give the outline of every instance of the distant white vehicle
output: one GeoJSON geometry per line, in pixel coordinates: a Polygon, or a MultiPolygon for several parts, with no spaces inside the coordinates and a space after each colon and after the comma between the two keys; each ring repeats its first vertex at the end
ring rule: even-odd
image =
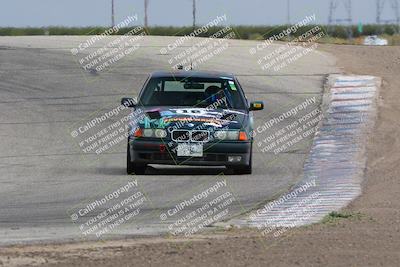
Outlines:
{"type": "Polygon", "coordinates": [[[367,36],[364,40],[364,45],[371,45],[380,46],[384,46],[388,45],[388,40],[381,38],[380,38],[376,35],[369,35],[371,36],[367,36]]]}

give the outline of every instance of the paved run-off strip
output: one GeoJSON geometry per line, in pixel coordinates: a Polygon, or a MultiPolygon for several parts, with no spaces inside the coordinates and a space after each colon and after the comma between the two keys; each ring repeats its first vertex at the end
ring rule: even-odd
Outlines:
{"type": "Polygon", "coordinates": [[[246,219],[232,220],[230,224],[245,225],[259,228],[294,227],[318,222],[326,215],[333,211],[336,211],[344,207],[361,193],[361,185],[366,164],[366,147],[369,133],[373,127],[376,115],[376,104],[379,88],[381,84],[381,79],[373,76],[356,76],[332,75],[327,79],[328,98],[327,109],[320,123],[314,139],[310,154],[304,166],[304,177],[291,191],[250,214],[246,219]]]}

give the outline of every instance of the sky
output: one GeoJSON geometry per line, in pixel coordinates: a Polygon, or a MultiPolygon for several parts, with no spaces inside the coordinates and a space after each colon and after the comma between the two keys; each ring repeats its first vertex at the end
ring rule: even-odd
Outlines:
{"type": "MultiPolygon", "coordinates": [[[[111,22],[111,0],[0,0],[0,27],[33,27],[56,26],[108,26],[111,22]]],[[[227,24],[234,25],[270,25],[283,24],[287,22],[287,0],[197,0],[197,21],[199,25],[205,24],[218,15],[227,14],[227,24]]],[[[192,0],[149,0],[149,25],[175,26],[192,25],[192,0]]],[[[326,24],[328,22],[329,6],[330,0],[291,0],[291,22],[293,23],[301,20],[308,15],[316,14],[316,23],[326,24]]],[[[376,19],[376,0],[352,0],[353,10],[353,23],[374,23],[376,19]]],[[[139,22],[143,21],[144,13],[143,0],[115,0],[116,23],[123,20],[128,16],[138,14],[139,22]]],[[[336,13],[336,18],[344,18],[346,13],[342,0],[338,0],[339,4],[336,13]]],[[[387,4],[383,16],[390,19],[394,17],[390,6],[390,0],[387,4]]]]}

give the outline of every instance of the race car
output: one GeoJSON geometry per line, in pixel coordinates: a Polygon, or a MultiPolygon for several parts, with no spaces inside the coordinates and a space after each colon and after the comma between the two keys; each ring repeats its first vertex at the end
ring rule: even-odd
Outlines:
{"type": "Polygon", "coordinates": [[[377,35],[371,35],[366,37],[365,37],[364,41],[364,45],[377,46],[387,46],[388,44],[388,40],[383,38],[379,38],[377,35]]]}
{"type": "Polygon", "coordinates": [[[236,174],[252,174],[253,120],[252,111],[261,110],[265,107],[262,101],[248,103],[238,79],[232,74],[217,72],[185,71],[167,72],[158,71],[151,74],[146,81],[136,101],[131,98],[122,98],[121,104],[133,108],[129,123],[129,132],[127,150],[127,174],[144,174],[147,166],[151,164],[182,165],[224,166],[236,174]]]}

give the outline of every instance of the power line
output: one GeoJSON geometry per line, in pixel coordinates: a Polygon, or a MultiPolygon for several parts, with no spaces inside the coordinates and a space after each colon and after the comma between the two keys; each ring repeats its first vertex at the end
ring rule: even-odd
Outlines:
{"type": "Polygon", "coordinates": [[[350,0],[331,0],[330,3],[329,10],[328,25],[332,27],[333,25],[342,24],[346,24],[349,26],[345,29],[347,30],[347,34],[349,39],[353,37],[352,29],[351,27],[353,22],[352,17],[352,1],[350,0]],[[341,18],[336,17],[337,9],[341,3],[342,3],[346,11],[346,16],[341,18]]]}
{"type": "Polygon", "coordinates": [[[387,24],[391,23],[400,24],[399,4],[398,0],[392,0],[390,1],[391,5],[391,8],[394,14],[394,18],[388,19],[384,19],[382,15],[385,7],[386,2],[390,2],[389,1],[383,0],[376,0],[377,12],[376,20],[377,24],[387,24]]]}
{"type": "MultiPolygon", "coordinates": [[[[387,24],[395,24],[394,29],[395,32],[400,32],[400,19],[399,8],[399,4],[398,0],[392,0],[390,1],[392,11],[394,16],[391,18],[383,18],[383,10],[384,12],[386,2],[390,2],[385,0],[384,0],[376,0],[376,12],[377,10],[376,17],[376,23],[380,25],[387,24]]],[[[384,30],[382,27],[381,31],[383,32],[384,30]]]]}
{"type": "Polygon", "coordinates": [[[329,19],[328,24],[332,25],[333,24],[338,24],[347,23],[351,25],[352,23],[352,1],[350,0],[331,0],[330,2],[329,19]],[[346,11],[346,17],[342,18],[337,18],[336,15],[337,8],[338,8],[341,2],[344,6],[346,11]]]}

